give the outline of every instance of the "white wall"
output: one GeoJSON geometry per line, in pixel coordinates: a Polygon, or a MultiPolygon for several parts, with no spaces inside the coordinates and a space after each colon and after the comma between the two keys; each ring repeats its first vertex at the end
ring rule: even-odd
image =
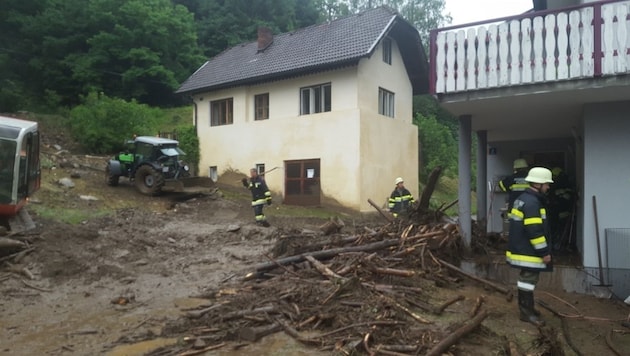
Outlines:
{"type": "MultiPolygon", "coordinates": [[[[366,198],[371,198],[379,203],[394,190],[393,180],[398,176],[403,176],[410,191],[417,197],[418,154],[417,128],[412,123],[412,88],[395,41],[393,47],[392,66],[383,62],[380,47],[371,58],[362,60],[358,66],[299,77],[287,80],[196,95],[198,131],[201,153],[200,172],[208,172],[208,166],[217,166],[219,175],[230,169],[245,173],[257,163],[264,163],[267,170],[277,167],[284,168],[284,160],[320,159],[322,194],[348,207],[363,211],[373,211],[366,198]],[[332,112],[299,116],[299,88],[331,82],[332,98],[332,112]],[[210,127],[210,101],[234,98],[234,121],[232,125],[210,127]],[[395,93],[395,119],[378,114],[378,86],[395,93]],[[254,94],[269,93],[270,120],[254,121],[254,94]]],[[[284,171],[279,169],[265,177],[270,188],[276,194],[284,194],[284,171]]]]}
{"type": "Polygon", "coordinates": [[[584,267],[598,267],[595,221],[592,197],[596,196],[600,240],[602,251],[605,249],[605,228],[630,228],[630,215],[627,204],[630,200],[630,159],[628,153],[630,149],[630,102],[617,102],[613,103],[591,104],[585,106],[584,115],[584,165],[585,177],[582,197],[583,201],[582,208],[583,224],[581,233],[584,237],[584,267]]]}

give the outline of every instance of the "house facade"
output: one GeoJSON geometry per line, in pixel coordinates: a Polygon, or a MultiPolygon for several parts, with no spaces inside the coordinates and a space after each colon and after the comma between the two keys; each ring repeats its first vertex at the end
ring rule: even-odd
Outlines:
{"type": "Polygon", "coordinates": [[[372,210],[368,198],[382,205],[393,189],[395,177],[403,176],[412,192],[417,196],[418,176],[418,131],[412,120],[412,96],[428,89],[427,73],[428,65],[417,30],[388,8],[378,8],[353,16],[275,36],[265,29],[259,30],[258,40],[231,48],[208,61],[184,82],[177,92],[190,96],[194,104],[194,121],[200,141],[200,171],[216,179],[227,172],[236,171],[247,175],[251,167],[265,173],[265,179],[271,191],[287,204],[315,206],[330,203],[362,211],[372,210]]]}
{"type": "Polygon", "coordinates": [[[501,232],[503,227],[502,212],[507,196],[496,189],[497,181],[512,172],[512,161],[517,158],[525,158],[529,164],[563,169],[570,178],[577,195],[576,203],[571,214],[570,236],[576,239],[582,270],[561,281],[566,290],[587,291],[598,285],[610,285],[615,294],[625,297],[630,294],[630,221],[625,204],[630,198],[630,162],[626,157],[630,149],[630,1],[561,1],[547,0],[547,9],[455,27],[434,30],[431,35],[430,74],[430,90],[438,99],[443,107],[460,118],[460,213],[465,239],[470,243],[470,191],[477,190],[477,218],[486,221],[488,232],[501,232]],[[477,159],[477,187],[472,187],[466,178],[471,176],[470,163],[473,153],[477,159]],[[475,134],[478,145],[475,153],[467,145],[475,134]]]}

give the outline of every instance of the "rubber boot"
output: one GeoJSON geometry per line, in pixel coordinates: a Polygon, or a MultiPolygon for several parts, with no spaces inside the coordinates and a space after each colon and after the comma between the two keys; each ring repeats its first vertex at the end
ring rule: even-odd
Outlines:
{"type": "Polygon", "coordinates": [[[544,320],[539,319],[534,310],[534,296],[532,291],[528,291],[518,290],[518,299],[520,315],[520,320],[534,324],[536,326],[544,326],[545,324],[544,320]]]}

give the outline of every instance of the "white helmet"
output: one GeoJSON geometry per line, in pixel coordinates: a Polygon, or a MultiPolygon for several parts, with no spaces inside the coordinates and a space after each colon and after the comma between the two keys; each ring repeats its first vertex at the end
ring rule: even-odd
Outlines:
{"type": "Polygon", "coordinates": [[[533,183],[553,183],[552,177],[552,173],[549,169],[542,167],[532,167],[529,171],[525,181],[533,183]]]}
{"type": "Polygon", "coordinates": [[[398,185],[399,183],[403,183],[404,181],[402,177],[397,177],[395,180],[395,185],[398,185]]]}
{"type": "Polygon", "coordinates": [[[527,168],[528,166],[527,162],[525,159],[521,158],[514,160],[513,165],[513,169],[527,168]]]}

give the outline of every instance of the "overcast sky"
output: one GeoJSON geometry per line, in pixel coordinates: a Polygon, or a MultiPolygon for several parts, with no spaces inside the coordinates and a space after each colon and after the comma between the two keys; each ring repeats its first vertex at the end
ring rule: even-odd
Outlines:
{"type": "Polygon", "coordinates": [[[451,14],[453,20],[451,25],[456,25],[489,19],[520,14],[532,8],[533,4],[532,0],[445,0],[446,12],[451,14]]]}

